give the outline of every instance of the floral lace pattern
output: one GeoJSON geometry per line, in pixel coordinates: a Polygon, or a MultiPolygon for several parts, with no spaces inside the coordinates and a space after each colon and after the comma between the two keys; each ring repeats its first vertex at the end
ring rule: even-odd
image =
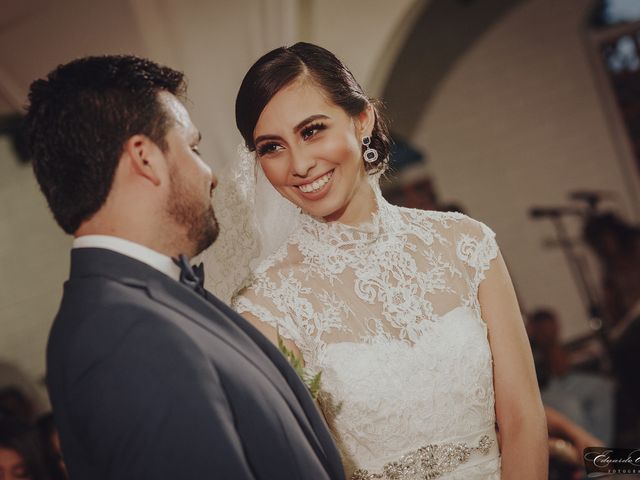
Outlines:
{"type": "MultiPolygon", "coordinates": [[[[495,416],[491,352],[478,300],[478,287],[498,251],[493,232],[483,224],[461,214],[413,210],[389,205],[378,193],[378,210],[370,223],[354,227],[324,221],[302,214],[298,226],[285,243],[255,270],[246,287],[233,298],[232,305],[239,312],[248,312],[278,329],[280,335],[293,341],[301,351],[310,374],[323,371],[323,386],[342,407],[335,424],[357,467],[374,472],[427,444],[456,443],[462,437],[471,445],[487,431],[494,435],[495,416]]],[[[495,451],[466,473],[464,478],[499,478],[499,454],[495,451]]],[[[456,478],[455,472],[441,478],[456,478]]]]}

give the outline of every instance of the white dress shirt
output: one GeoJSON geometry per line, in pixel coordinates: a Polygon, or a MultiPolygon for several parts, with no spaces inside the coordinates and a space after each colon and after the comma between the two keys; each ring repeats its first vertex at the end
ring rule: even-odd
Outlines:
{"type": "Polygon", "coordinates": [[[145,246],[117,237],[105,235],[85,235],[74,239],[72,248],[100,248],[110,250],[127,256],[142,262],[172,278],[179,281],[181,270],[172,260],[169,256],[160,253],[145,246]]]}

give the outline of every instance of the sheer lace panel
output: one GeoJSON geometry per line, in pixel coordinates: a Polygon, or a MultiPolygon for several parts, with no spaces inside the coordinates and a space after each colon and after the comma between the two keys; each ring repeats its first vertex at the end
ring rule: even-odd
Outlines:
{"type": "Polygon", "coordinates": [[[248,311],[278,329],[281,335],[292,340],[303,351],[308,369],[321,360],[326,344],[350,341],[373,343],[395,339],[411,345],[439,318],[457,307],[468,307],[480,317],[477,289],[491,260],[498,254],[493,231],[483,224],[461,214],[405,209],[383,203],[372,224],[356,228],[334,223],[325,223],[304,214],[299,227],[282,247],[258,267],[246,288],[233,298],[232,304],[239,312],[248,311]]]}

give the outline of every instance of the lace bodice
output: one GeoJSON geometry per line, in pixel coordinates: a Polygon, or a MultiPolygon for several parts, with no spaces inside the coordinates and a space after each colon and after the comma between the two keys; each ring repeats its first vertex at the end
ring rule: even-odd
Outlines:
{"type": "MultiPolygon", "coordinates": [[[[491,352],[478,300],[478,287],[498,250],[492,231],[483,224],[461,214],[414,210],[392,206],[378,195],[378,209],[371,222],[354,228],[335,222],[330,223],[302,214],[299,225],[286,242],[256,269],[247,285],[231,302],[236,311],[250,313],[278,329],[280,335],[293,341],[302,352],[308,373],[322,372],[322,385],[341,406],[335,425],[357,466],[370,472],[381,472],[385,465],[427,445],[453,443],[475,447],[482,435],[489,434],[494,445],[490,452],[464,463],[442,478],[499,478],[499,460],[494,430],[495,418],[491,352]]],[[[407,474],[396,478],[415,478],[407,474]]]]}

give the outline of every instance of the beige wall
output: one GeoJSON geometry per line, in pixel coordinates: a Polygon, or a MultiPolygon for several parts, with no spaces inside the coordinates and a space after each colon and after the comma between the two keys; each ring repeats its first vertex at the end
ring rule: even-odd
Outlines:
{"type": "Polygon", "coordinates": [[[58,305],[62,292],[62,284],[68,273],[68,251],[71,241],[54,223],[33,176],[30,165],[17,164],[7,139],[2,137],[0,143],[0,362],[14,363],[38,382],[44,371],[44,354],[48,329],[58,305]]]}
{"type": "Polygon", "coordinates": [[[380,94],[394,59],[417,15],[429,4],[431,0],[395,0],[391,3],[387,0],[316,0],[312,2],[310,28],[310,41],[319,44],[335,53],[344,61],[369,95],[376,96],[380,94]]]}
{"type": "MultiPolygon", "coordinates": [[[[629,215],[632,211],[623,176],[627,174],[617,158],[590,65],[583,24],[592,2],[581,0],[530,0],[512,11],[475,43],[449,74],[425,112],[413,140],[429,154],[430,168],[444,197],[461,201],[472,216],[484,221],[494,228],[526,309],[548,304],[560,311],[563,320],[565,337],[570,338],[587,331],[587,320],[565,261],[558,249],[544,249],[541,245],[555,234],[549,222],[528,220],[527,211],[532,204],[543,205],[566,203],[568,191],[580,189],[599,189],[620,192],[622,197],[622,213],[629,215]]],[[[576,234],[577,222],[572,222],[572,231],[576,234]]]]}

